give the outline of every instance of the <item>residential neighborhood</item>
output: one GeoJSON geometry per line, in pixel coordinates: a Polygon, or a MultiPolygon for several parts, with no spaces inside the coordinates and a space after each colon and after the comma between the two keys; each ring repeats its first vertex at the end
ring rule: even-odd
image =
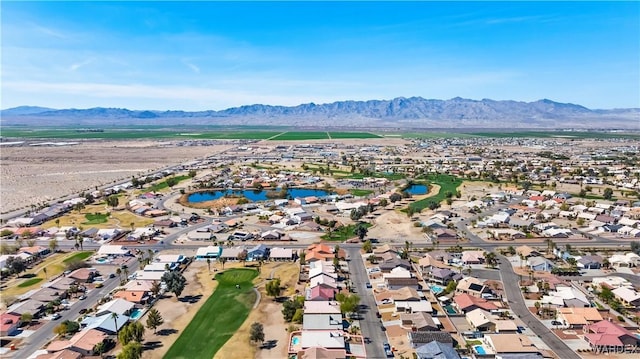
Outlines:
{"type": "Polygon", "coordinates": [[[551,151],[565,142],[558,139],[503,139],[490,142],[480,139],[408,140],[401,146],[324,142],[283,144],[244,143],[219,155],[176,165],[155,174],[127,179],[122,183],[78,194],[62,202],[36,206],[2,223],[2,356],[20,358],[80,358],[106,354],[119,357],[140,347],[142,358],[168,357],[179,350],[207,350],[231,357],[234,346],[243,346],[243,357],[270,358],[589,358],[604,354],[624,358],[637,356],[639,340],[640,202],[638,198],[640,167],[618,159],[607,159],[607,154],[634,149],[638,144],[622,141],[576,150],[565,159],[549,158],[545,149],[551,151]],[[187,336],[215,333],[224,324],[237,334],[205,349],[185,343],[187,336]],[[228,291],[241,293],[235,308],[246,307],[232,324],[209,310],[231,310],[225,302],[208,300],[228,291]]]}

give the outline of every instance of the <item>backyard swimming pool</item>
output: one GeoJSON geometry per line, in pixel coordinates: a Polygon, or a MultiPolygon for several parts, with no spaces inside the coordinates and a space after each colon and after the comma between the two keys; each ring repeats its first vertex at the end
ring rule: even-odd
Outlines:
{"type": "Polygon", "coordinates": [[[430,288],[433,293],[437,295],[438,294],[444,291],[445,288],[439,285],[438,285],[432,284],[434,285],[430,285],[430,288]]]}
{"type": "Polygon", "coordinates": [[[143,314],[144,312],[145,311],[137,308],[136,308],[132,310],[130,317],[132,320],[136,320],[140,318],[143,314]]]}
{"type": "Polygon", "coordinates": [[[484,355],[486,354],[486,351],[484,349],[481,345],[477,345],[475,346],[474,347],[475,351],[479,354],[484,355]]]}
{"type": "Polygon", "coordinates": [[[299,345],[300,341],[300,337],[298,336],[294,336],[291,341],[292,345],[299,345]]]}
{"type": "Polygon", "coordinates": [[[444,308],[448,314],[455,314],[457,313],[450,303],[449,305],[444,306],[444,308]]]}

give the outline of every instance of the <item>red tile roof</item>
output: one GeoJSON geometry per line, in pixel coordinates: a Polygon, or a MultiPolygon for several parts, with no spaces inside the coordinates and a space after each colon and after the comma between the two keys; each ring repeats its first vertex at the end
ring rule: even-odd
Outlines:
{"type": "Polygon", "coordinates": [[[585,326],[584,329],[588,333],[584,336],[590,344],[598,346],[620,346],[624,345],[620,338],[627,335],[635,338],[634,334],[617,324],[604,320],[601,321],[590,325],[585,326]]]}
{"type": "Polygon", "coordinates": [[[479,308],[488,311],[493,310],[497,310],[498,308],[496,305],[484,299],[480,298],[474,297],[468,294],[458,294],[453,299],[454,301],[461,310],[474,306],[474,305],[479,308]]]}

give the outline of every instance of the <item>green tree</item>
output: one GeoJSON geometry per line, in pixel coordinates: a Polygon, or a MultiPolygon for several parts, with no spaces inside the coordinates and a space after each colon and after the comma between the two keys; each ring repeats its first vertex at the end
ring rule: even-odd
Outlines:
{"type": "Polygon", "coordinates": [[[291,322],[293,319],[298,309],[302,309],[304,305],[304,296],[297,296],[292,299],[287,299],[283,304],[283,308],[282,310],[283,316],[286,322],[291,322]]]}
{"type": "Polygon", "coordinates": [[[21,316],[21,322],[28,324],[30,324],[33,319],[33,315],[32,314],[28,312],[23,312],[21,316]]]}
{"type": "Polygon", "coordinates": [[[106,198],[105,201],[107,205],[113,207],[111,208],[115,208],[117,207],[119,203],[119,199],[117,195],[113,194],[115,195],[111,195],[106,198]]]}
{"type": "Polygon", "coordinates": [[[165,182],[166,183],[168,187],[172,187],[178,184],[178,180],[174,177],[170,177],[166,179],[165,182]]]}
{"type": "Polygon", "coordinates": [[[366,253],[372,253],[373,250],[371,241],[370,240],[366,240],[363,244],[362,246],[362,250],[366,253]]]}
{"type": "Polygon", "coordinates": [[[186,280],[184,276],[179,272],[173,271],[171,272],[167,272],[162,276],[161,281],[165,283],[168,291],[175,294],[177,299],[180,296],[186,285],[186,280]]]}
{"type": "Polygon", "coordinates": [[[357,294],[352,294],[338,293],[336,295],[336,299],[340,304],[340,309],[343,314],[347,315],[356,312],[358,308],[360,302],[360,298],[357,294]]]}
{"type": "Polygon", "coordinates": [[[14,274],[18,274],[18,275],[27,269],[26,263],[25,263],[23,259],[19,257],[12,256],[7,258],[5,266],[9,271],[10,273],[14,274]]]}
{"type": "Polygon", "coordinates": [[[256,343],[261,343],[263,342],[265,338],[264,329],[262,324],[257,322],[255,322],[251,324],[250,331],[250,338],[251,342],[256,343]]]}
{"type": "Polygon", "coordinates": [[[139,359],[143,356],[142,355],[143,348],[141,344],[137,342],[130,342],[122,348],[122,351],[117,355],[117,359],[139,359]]]}
{"type": "Polygon", "coordinates": [[[302,250],[299,255],[299,259],[300,263],[301,266],[306,264],[306,252],[303,250],[302,250]]]}
{"type": "Polygon", "coordinates": [[[368,230],[366,226],[362,223],[359,223],[354,232],[359,238],[361,241],[364,240],[364,239],[367,234],[368,230]]]}
{"type": "Polygon", "coordinates": [[[243,264],[243,266],[245,266],[248,254],[246,250],[244,250],[238,254],[238,260],[242,262],[243,264]]]}
{"type": "Polygon", "coordinates": [[[279,278],[275,278],[268,282],[265,287],[267,294],[267,295],[271,296],[275,298],[279,296],[281,292],[281,282],[279,278]]]}
{"type": "Polygon", "coordinates": [[[607,187],[607,188],[604,189],[603,194],[603,198],[607,200],[611,200],[613,196],[613,191],[612,189],[607,187]]]}
{"type": "Polygon", "coordinates": [[[102,341],[95,345],[95,346],[93,349],[93,351],[94,355],[98,356],[102,356],[102,354],[106,352],[107,348],[107,345],[105,341],[102,341]]]}
{"type": "Polygon", "coordinates": [[[51,252],[54,253],[57,251],[58,247],[58,243],[56,239],[51,239],[48,244],[48,246],[51,252]]]}
{"type": "Polygon", "coordinates": [[[153,308],[152,307],[147,314],[146,324],[147,328],[152,329],[154,333],[155,335],[156,333],[156,329],[161,325],[165,322],[164,321],[160,313],[157,309],[153,308]]]}
{"type": "Polygon", "coordinates": [[[398,201],[402,200],[402,195],[396,192],[389,196],[389,201],[392,203],[394,203],[398,201]]]}
{"type": "Polygon", "coordinates": [[[129,343],[133,341],[140,343],[143,341],[145,329],[142,323],[138,321],[127,324],[122,328],[118,334],[118,338],[123,345],[127,345],[129,343]]]}
{"type": "Polygon", "coordinates": [[[161,290],[161,285],[159,281],[153,281],[151,285],[151,292],[155,299],[158,296],[161,290]]]}

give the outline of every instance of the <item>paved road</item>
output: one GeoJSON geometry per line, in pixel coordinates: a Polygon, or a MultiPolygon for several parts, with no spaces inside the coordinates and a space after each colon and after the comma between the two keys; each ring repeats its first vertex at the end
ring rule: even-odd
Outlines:
{"type": "Polygon", "coordinates": [[[527,326],[531,330],[542,339],[545,344],[562,359],[578,359],[582,358],[578,355],[536,318],[527,308],[519,285],[519,277],[514,271],[512,265],[505,256],[497,255],[499,262],[499,266],[506,297],[508,298],[511,311],[521,319],[527,326]]]}
{"type": "Polygon", "coordinates": [[[367,358],[386,358],[382,348],[382,344],[387,341],[385,333],[381,329],[382,325],[380,319],[376,318],[377,307],[373,295],[372,290],[365,287],[368,280],[368,275],[363,261],[361,257],[359,248],[350,248],[346,249],[350,259],[349,266],[350,278],[357,293],[361,299],[361,305],[366,305],[367,309],[361,312],[362,318],[360,321],[362,335],[370,339],[369,344],[366,344],[367,358]]]}
{"type": "Polygon", "coordinates": [[[615,272],[599,275],[594,275],[572,276],[564,276],[560,278],[572,281],[587,281],[597,277],[604,277],[615,276],[623,278],[629,281],[635,286],[640,286],[640,276],[628,273],[621,273],[615,272]]]}
{"type": "MultiPolygon", "coordinates": [[[[54,327],[66,320],[75,321],[80,315],[80,310],[91,308],[101,299],[119,285],[119,278],[107,278],[102,288],[93,289],[86,294],[87,299],[77,301],[67,310],[60,312],[62,316],[60,319],[52,320],[44,325],[28,337],[20,348],[15,357],[18,358],[27,358],[37,350],[43,347],[47,342],[55,337],[53,331],[54,327]]],[[[134,259],[127,264],[130,272],[136,271],[138,266],[138,261],[134,259]]]]}

